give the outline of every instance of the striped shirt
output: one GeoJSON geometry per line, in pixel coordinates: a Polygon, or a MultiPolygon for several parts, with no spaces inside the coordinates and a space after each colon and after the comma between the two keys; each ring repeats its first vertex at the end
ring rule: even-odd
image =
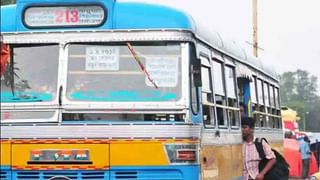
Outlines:
{"type": "MultiPolygon", "coordinates": [[[[251,142],[244,142],[243,145],[243,155],[242,153],[243,159],[243,178],[244,180],[248,180],[250,176],[254,180],[259,173],[259,163],[261,159],[259,156],[259,154],[253,141],[251,142]]],[[[265,154],[267,159],[271,159],[275,158],[275,155],[271,149],[271,148],[264,140],[262,143],[265,154]]]]}

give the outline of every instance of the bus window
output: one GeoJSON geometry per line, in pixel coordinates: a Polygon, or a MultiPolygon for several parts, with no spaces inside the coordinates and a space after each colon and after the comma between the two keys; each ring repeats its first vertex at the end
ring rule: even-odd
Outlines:
{"type": "Polygon", "coordinates": [[[276,88],[274,90],[275,95],[274,93],[275,99],[275,105],[276,109],[280,109],[280,104],[279,106],[280,101],[279,96],[279,90],[280,89],[276,88]]]}
{"type": "MultiPolygon", "coordinates": [[[[253,75],[252,80],[250,83],[250,89],[251,95],[251,99],[250,99],[252,103],[252,111],[253,117],[257,120],[259,116],[257,113],[259,108],[257,107],[259,107],[257,97],[258,99],[257,94],[257,79],[255,75],[254,77],[253,75]]],[[[255,123],[258,124],[258,123],[259,122],[255,123]]]]}
{"type": "Polygon", "coordinates": [[[250,82],[250,86],[251,100],[252,103],[255,104],[257,103],[256,88],[256,77],[253,77],[252,81],[250,82]]]}
{"type": "Polygon", "coordinates": [[[210,69],[210,63],[209,65],[202,63],[208,61],[208,59],[204,57],[200,57],[202,64],[201,72],[202,82],[202,91],[206,93],[210,93],[212,92],[211,88],[211,84],[210,69]]]}
{"type": "Polygon", "coordinates": [[[235,76],[235,71],[233,67],[227,66],[226,65],[225,70],[226,84],[227,88],[228,104],[227,104],[229,108],[227,111],[228,111],[228,117],[230,120],[231,126],[234,127],[238,127],[240,122],[239,117],[239,110],[237,109],[232,109],[238,107],[237,103],[235,83],[236,83],[235,76]]]}
{"type": "MultiPolygon", "coordinates": [[[[270,102],[271,110],[270,114],[275,115],[277,115],[275,107],[275,101],[274,90],[274,86],[272,85],[270,85],[269,88],[270,102]]],[[[275,125],[276,117],[272,116],[273,117],[269,117],[269,127],[274,128],[275,128],[275,125]]]]}
{"type": "Polygon", "coordinates": [[[225,69],[226,71],[226,76],[227,92],[228,98],[236,99],[236,95],[235,82],[235,77],[234,68],[228,66],[227,65],[225,69]]]}
{"type": "Polygon", "coordinates": [[[256,117],[257,122],[256,125],[258,127],[264,127],[266,126],[265,122],[266,122],[265,108],[265,104],[263,90],[264,90],[263,85],[263,81],[261,79],[257,79],[257,87],[258,103],[258,109],[256,110],[258,115],[256,117]]]}
{"type": "Polygon", "coordinates": [[[252,112],[253,114],[257,109],[257,102],[256,87],[256,77],[254,76],[253,75],[252,80],[250,83],[250,98],[251,102],[252,112]]]}
{"type": "Polygon", "coordinates": [[[223,79],[223,71],[222,67],[223,67],[222,63],[220,63],[216,61],[212,61],[214,78],[214,83],[215,97],[216,109],[218,124],[220,126],[225,127],[228,125],[227,121],[227,117],[226,110],[224,107],[226,106],[225,91],[225,85],[223,79]]]}
{"type": "Polygon", "coordinates": [[[179,44],[161,44],[157,45],[139,44],[134,44],[129,46],[125,44],[71,44],[69,48],[68,71],[66,93],[67,97],[70,101],[94,101],[123,102],[139,102],[162,101],[178,101],[181,97],[181,48],[179,44]],[[136,60],[132,53],[130,48],[134,48],[134,52],[138,52],[139,60],[136,60]]]}
{"type": "MultiPolygon", "coordinates": [[[[266,82],[264,82],[264,95],[265,107],[265,111],[267,114],[271,114],[270,101],[269,88],[269,84],[266,82]]],[[[270,116],[266,115],[264,119],[264,126],[267,127],[268,127],[268,123],[270,118],[271,118],[270,116]]]]}
{"type": "Polygon", "coordinates": [[[269,86],[265,81],[264,86],[264,96],[265,104],[266,106],[270,106],[269,95],[269,86]]]}
{"type": "Polygon", "coordinates": [[[213,127],[215,124],[214,118],[215,120],[214,111],[214,105],[212,93],[213,93],[212,88],[212,84],[211,71],[209,59],[206,57],[201,57],[203,56],[200,57],[202,65],[201,71],[202,83],[202,93],[203,111],[203,115],[204,123],[205,127],[213,127]]]}
{"type": "Polygon", "coordinates": [[[257,85],[258,97],[258,103],[259,105],[263,105],[264,104],[263,97],[264,97],[263,94],[263,85],[262,80],[258,79],[257,81],[257,85]]]}
{"type": "Polygon", "coordinates": [[[221,96],[225,96],[223,79],[222,68],[223,65],[221,63],[214,61],[212,61],[214,74],[214,87],[215,93],[221,95],[221,96]]]}
{"type": "Polygon", "coordinates": [[[57,94],[58,69],[59,51],[59,46],[51,44],[45,44],[37,45],[28,44],[24,45],[11,45],[11,55],[10,59],[7,63],[6,69],[3,74],[1,82],[1,102],[11,103],[22,102],[44,102],[55,101],[57,94]]]}
{"type": "Polygon", "coordinates": [[[274,90],[274,86],[270,85],[269,91],[270,97],[270,106],[274,108],[275,106],[275,101],[274,90]]]}
{"type": "Polygon", "coordinates": [[[279,92],[279,88],[277,87],[276,86],[274,90],[275,94],[275,99],[276,111],[276,115],[280,117],[276,118],[275,123],[275,125],[276,123],[275,128],[280,128],[280,129],[282,128],[282,124],[280,116],[281,115],[280,110],[280,105],[279,92]]]}

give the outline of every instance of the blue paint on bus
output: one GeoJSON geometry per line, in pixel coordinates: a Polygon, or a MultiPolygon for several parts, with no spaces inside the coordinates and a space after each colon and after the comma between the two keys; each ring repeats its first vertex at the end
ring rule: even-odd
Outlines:
{"type": "Polygon", "coordinates": [[[108,170],[60,170],[56,171],[44,170],[12,170],[6,167],[1,167],[1,179],[14,180],[23,178],[26,179],[34,179],[43,180],[58,176],[61,177],[67,177],[71,179],[75,179],[79,180],[86,179],[112,180],[121,179],[133,179],[137,180],[158,179],[163,179],[186,180],[195,180],[199,179],[199,173],[200,169],[199,165],[175,165],[173,166],[135,166],[113,166],[108,170]]]}
{"type": "Polygon", "coordinates": [[[194,24],[192,20],[189,16],[184,13],[169,7],[165,7],[158,5],[154,5],[138,3],[117,3],[115,6],[115,12],[113,20],[114,29],[146,29],[144,28],[153,29],[171,28],[186,29],[193,29],[194,24]]]}
{"type": "Polygon", "coordinates": [[[1,6],[1,32],[12,32],[16,31],[16,5],[9,5],[5,6],[1,6]]]}
{"type": "Polygon", "coordinates": [[[153,91],[147,92],[142,91],[140,92],[135,92],[123,90],[121,91],[108,92],[102,91],[78,91],[73,93],[68,97],[73,100],[84,101],[164,101],[175,100],[176,98],[176,94],[172,93],[166,93],[164,94],[160,92],[151,92],[153,91]]]}
{"type": "Polygon", "coordinates": [[[8,91],[5,91],[1,92],[1,102],[5,103],[20,102],[38,102],[47,101],[51,101],[53,98],[52,94],[47,93],[31,92],[16,92],[13,96],[12,92],[8,91]]]}
{"type": "MultiPolygon", "coordinates": [[[[125,176],[131,176],[132,179],[142,180],[151,179],[156,179],[154,178],[163,180],[167,179],[182,180],[196,180],[200,179],[199,174],[200,170],[200,166],[198,165],[176,165],[172,166],[143,166],[139,167],[133,166],[132,167],[128,166],[123,167],[121,166],[112,166],[111,169],[110,175],[110,180],[123,179],[125,179],[125,176]]],[[[129,179],[131,178],[126,178],[129,179]]]]}

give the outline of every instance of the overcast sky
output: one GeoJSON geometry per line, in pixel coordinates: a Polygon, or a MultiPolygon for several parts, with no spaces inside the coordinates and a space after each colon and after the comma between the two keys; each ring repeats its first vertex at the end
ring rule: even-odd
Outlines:
{"type": "MultiPolygon", "coordinates": [[[[259,51],[259,55],[262,59],[264,63],[274,66],[278,73],[280,74],[286,71],[294,71],[298,69],[306,70],[318,77],[318,89],[320,93],[320,4],[320,0],[258,0],[258,44],[264,51],[259,51]]],[[[252,42],[252,0],[139,0],[141,1],[152,2],[169,5],[186,11],[198,20],[227,37],[235,40],[241,44],[245,44],[246,48],[252,48],[245,42],[252,42]]]]}

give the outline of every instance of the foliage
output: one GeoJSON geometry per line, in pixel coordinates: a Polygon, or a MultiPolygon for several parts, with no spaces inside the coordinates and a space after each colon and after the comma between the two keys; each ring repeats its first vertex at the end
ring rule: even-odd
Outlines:
{"type": "Polygon", "coordinates": [[[299,101],[307,103],[314,103],[317,98],[318,98],[317,91],[317,77],[311,75],[306,71],[302,70],[298,70],[295,72],[285,72],[281,77],[281,99],[284,104],[294,101],[299,101]]]}
{"type": "Polygon", "coordinates": [[[318,88],[317,83],[317,77],[309,74],[307,71],[298,69],[297,71],[293,72],[286,72],[281,75],[280,83],[281,89],[280,95],[282,103],[282,105],[287,106],[297,111],[301,119],[300,123],[300,127],[305,127],[301,125],[304,124],[305,118],[307,113],[314,112],[318,112],[320,108],[320,97],[317,93],[318,88]]]}

